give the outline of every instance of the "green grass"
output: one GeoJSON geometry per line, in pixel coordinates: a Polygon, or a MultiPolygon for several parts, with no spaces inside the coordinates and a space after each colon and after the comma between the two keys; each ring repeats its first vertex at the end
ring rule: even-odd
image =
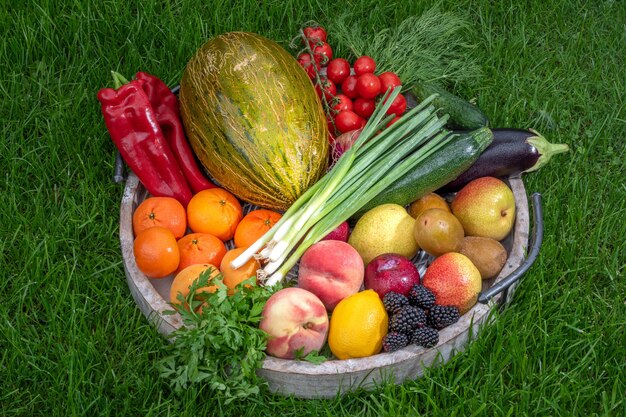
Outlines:
{"type": "Polygon", "coordinates": [[[398,25],[406,16],[418,14],[436,2],[401,2],[385,6],[376,1],[241,1],[236,7],[225,1],[45,1],[3,2],[0,30],[0,127],[3,139],[0,143],[0,249],[0,414],[5,416],[172,415],[392,416],[397,415],[487,416],[626,415],[626,293],[625,274],[626,198],[624,141],[626,137],[626,39],[624,33],[626,7],[620,1],[442,1],[441,9],[465,14],[475,26],[472,40],[484,76],[456,88],[461,95],[475,98],[497,127],[535,127],[552,141],[569,143],[574,151],[556,157],[544,170],[526,176],[527,189],[544,195],[546,234],[540,257],[516,293],[514,302],[461,354],[421,379],[330,400],[307,401],[266,394],[227,407],[219,396],[197,387],[177,397],[159,377],[155,364],[164,354],[164,341],[137,310],[125,281],[118,238],[118,211],[123,187],[112,183],[114,149],[103,123],[95,96],[98,89],[111,84],[109,72],[112,68],[130,77],[138,70],[150,72],[175,85],[189,57],[206,38],[230,30],[255,31],[286,45],[303,21],[314,19],[325,25],[348,8],[366,29],[398,25]]]}

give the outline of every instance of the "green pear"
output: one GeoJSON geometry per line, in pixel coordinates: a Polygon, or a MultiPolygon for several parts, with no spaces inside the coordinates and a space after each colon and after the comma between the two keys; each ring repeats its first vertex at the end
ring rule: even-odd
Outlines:
{"type": "Polygon", "coordinates": [[[354,247],[363,259],[365,266],[377,256],[386,253],[394,253],[402,255],[410,259],[416,255],[419,248],[413,234],[415,220],[408,213],[404,207],[396,204],[384,204],[373,208],[367,212],[359,219],[350,235],[348,243],[354,247]]]}

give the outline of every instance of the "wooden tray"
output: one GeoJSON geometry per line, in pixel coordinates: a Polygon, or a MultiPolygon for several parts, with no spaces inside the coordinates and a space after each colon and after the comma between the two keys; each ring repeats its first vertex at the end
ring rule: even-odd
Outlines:
{"type": "MultiPolygon", "coordinates": [[[[439,332],[439,342],[436,347],[427,349],[412,345],[393,353],[381,353],[367,358],[344,360],[331,360],[319,365],[306,362],[267,357],[258,373],[267,380],[271,391],[303,398],[329,398],[359,388],[371,389],[381,382],[391,380],[397,383],[422,376],[425,368],[444,363],[456,353],[463,350],[472,337],[476,337],[481,327],[490,320],[492,311],[511,300],[514,284],[508,290],[497,294],[486,304],[478,303],[456,323],[439,332]]],[[[183,325],[179,314],[165,316],[164,312],[173,310],[167,301],[173,277],[161,279],[150,279],[138,270],[133,254],[133,244],[132,215],[135,209],[149,194],[132,172],[127,180],[121,204],[120,219],[120,240],[127,281],[132,294],[140,309],[161,334],[167,335],[183,325]]],[[[516,217],[514,229],[502,243],[509,253],[507,262],[499,276],[492,280],[483,282],[483,292],[506,278],[513,272],[518,272],[527,252],[529,233],[529,211],[525,187],[521,178],[509,178],[508,182],[514,194],[516,202],[516,217]]]]}

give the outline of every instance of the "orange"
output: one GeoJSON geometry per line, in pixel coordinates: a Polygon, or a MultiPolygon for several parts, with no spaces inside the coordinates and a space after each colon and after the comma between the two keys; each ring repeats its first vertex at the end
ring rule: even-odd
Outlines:
{"type": "Polygon", "coordinates": [[[135,237],[142,231],[148,228],[158,226],[166,228],[172,231],[176,240],[185,234],[187,226],[186,211],[182,204],[176,199],[169,197],[149,197],[142,202],[135,210],[132,221],[135,237]]]}
{"type": "Polygon", "coordinates": [[[234,237],[234,243],[236,247],[248,247],[258,240],[262,236],[275,225],[282,216],[281,214],[270,210],[262,209],[258,209],[250,212],[240,221],[236,229],[234,237]]]}
{"type": "Polygon", "coordinates": [[[180,251],[180,260],[177,272],[179,272],[190,265],[197,264],[206,264],[219,265],[227,251],[225,244],[219,238],[207,233],[191,233],[179,239],[177,243],[180,251]]]}
{"type": "Polygon", "coordinates": [[[330,319],[328,338],[328,344],[333,354],[339,359],[361,358],[376,354],[381,351],[383,337],[387,334],[389,320],[383,303],[377,293],[372,289],[359,292],[341,300],[334,309],[330,319]]]}
{"type": "Polygon", "coordinates": [[[239,202],[235,196],[224,189],[218,188],[214,188],[201,191],[193,196],[187,207],[187,217],[189,226],[193,232],[209,233],[224,241],[232,239],[238,224],[242,218],[242,208],[239,202]]]}
{"type": "MultiPolygon", "coordinates": [[[[219,275],[219,271],[213,264],[195,264],[187,267],[180,271],[175,277],[170,288],[170,303],[174,304],[178,304],[179,302],[177,298],[179,293],[181,293],[183,297],[187,297],[190,291],[190,287],[193,283],[193,282],[199,278],[200,274],[210,268],[212,268],[210,275],[210,280],[212,280],[219,275]]],[[[213,285],[200,288],[197,292],[203,292],[203,291],[212,293],[217,290],[217,286],[213,285]]]]}
{"type": "Polygon", "coordinates": [[[147,276],[153,278],[163,278],[173,273],[178,267],[180,256],[179,249],[174,235],[170,230],[163,227],[156,226],[144,230],[137,235],[134,241],[133,249],[136,262],[139,269],[147,276]]]}
{"type": "Polygon", "coordinates": [[[234,288],[243,281],[251,277],[256,276],[257,270],[261,268],[260,264],[254,257],[249,260],[244,265],[237,269],[233,269],[230,265],[231,261],[240,255],[246,248],[236,248],[228,251],[222,260],[220,267],[223,277],[223,282],[229,289],[229,294],[234,293],[234,288]]]}

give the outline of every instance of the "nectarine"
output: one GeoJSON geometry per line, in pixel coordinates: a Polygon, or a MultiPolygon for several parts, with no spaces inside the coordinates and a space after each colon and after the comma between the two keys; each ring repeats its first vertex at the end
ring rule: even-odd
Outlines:
{"type": "Polygon", "coordinates": [[[324,240],[313,245],[305,252],[300,261],[298,276],[298,286],[315,294],[323,303],[328,311],[332,311],[341,300],[359,291],[363,282],[364,274],[364,266],[361,256],[352,246],[345,242],[336,240],[324,240]]]}
{"type": "Polygon", "coordinates": [[[316,295],[301,288],[285,288],[273,294],[267,301],[262,312],[262,318],[259,327],[269,335],[266,350],[267,354],[278,358],[293,359],[296,351],[302,349],[302,355],[306,355],[314,350],[320,350],[325,343],[328,331],[329,321],[325,306],[316,295]]]}

